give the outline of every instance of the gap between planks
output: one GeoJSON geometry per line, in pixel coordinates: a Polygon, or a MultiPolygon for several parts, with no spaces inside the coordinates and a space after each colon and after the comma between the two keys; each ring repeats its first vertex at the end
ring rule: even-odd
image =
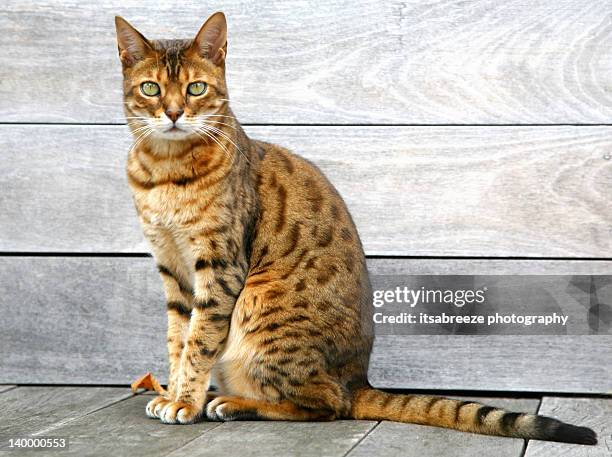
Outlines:
{"type": "MultiPolygon", "coordinates": [[[[550,257],[528,256],[467,256],[445,255],[403,255],[381,254],[365,254],[366,259],[379,260],[464,260],[484,261],[486,260],[499,261],[507,260],[512,261],[564,262],[610,262],[612,258],[608,257],[550,257]]],[[[36,252],[29,251],[0,251],[0,257],[41,257],[60,258],[64,257],[87,258],[153,258],[152,254],[148,252],[96,252],[62,251],[36,252]]]]}
{"type": "MultiPolygon", "coordinates": [[[[520,457],[525,457],[525,455],[527,451],[528,445],[530,440],[524,440],[522,450],[521,449],[520,457]]],[[[543,397],[542,397],[540,398],[539,399],[538,404],[535,413],[537,415],[539,415],[543,397]]]]}
{"type": "MultiPolygon", "coordinates": [[[[241,126],[246,127],[387,127],[391,128],[396,127],[471,127],[571,127],[611,127],[612,123],[497,123],[493,124],[481,123],[455,123],[451,124],[439,123],[331,123],[244,123],[240,122],[241,126]]],[[[32,126],[77,126],[81,127],[96,126],[126,126],[128,123],[106,123],[102,122],[90,123],[68,122],[0,122],[0,126],[4,125],[9,126],[19,126],[23,125],[32,126]]]]}
{"type": "Polygon", "coordinates": [[[346,457],[355,449],[380,425],[382,421],[378,421],[351,447],[346,452],[342,457],[346,457]]]}

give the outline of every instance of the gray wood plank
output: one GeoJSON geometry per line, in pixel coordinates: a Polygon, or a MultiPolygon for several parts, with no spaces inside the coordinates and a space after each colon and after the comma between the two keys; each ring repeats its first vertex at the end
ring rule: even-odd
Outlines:
{"type": "Polygon", "coordinates": [[[369,376],[370,382],[376,387],[423,389],[517,391],[606,393],[612,391],[612,335],[578,335],[574,336],[546,335],[452,335],[423,335],[401,336],[382,335],[377,337],[370,363],[369,376]]]}
{"type": "Polygon", "coordinates": [[[303,422],[231,422],[225,423],[211,433],[204,435],[169,455],[169,457],[197,457],[227,455],[238,455],[248,457],[267,457],[271,455],[281,457],[339,457],[343,456],[378,423],[371,421],[334,421],[313,423],[303,422]]]}
{"type": "Polygon", "coordinates": [[[30,383],[101,384],[129,384],[149,370],[164,379],[166,370],[165,329],[165,307],[162,287],[152,259],[128,258],[27,258],[22,260],[4,257],[0,259],[3,280],[0,286],[0,292],[6,294],[1,300],[1,307],[8,316],[0,322],[0,358],[3,362],[0,371],[0,382],[30,383]]]}
{"type": "Polygon", "coordinates": [[[0,385],[0,393],[5,392],[9,390],[11,390],[15,388],[17,386],[11,385],[0,385]]]}
{"type": "MultiPolygon", "coordinates": [[[[436,457],[440,456],[469,457],[480,455],[500,457],[521,457],[524,440],[503,438],[464,433],[439,428],[410,424],[405,424],[383,421],[362,442],[347,455],[351,457],[373,456],[382,457],[436,457]]],[[[482,402],[493,406],[505,408],[512,411],[536,413],[539,400],[459,397],[466,400],[482,402]]]]}
{"type": "Polygon", "coordinates": [[[4,420],[0,422],[0,445],[10,438],[24,437],[35,434],[44,434],[53,429],[106,406],[131,396],[129,389],[123,388],[93,387],[19,387],[0,395],[0,407],[3,417],[11,420],[4,420]]]}
{"type": "Polygon", "coordinates": [[[608,275],[612,274],[612,261],[550,260],[478,259],[407,259],[371,258],[367,260],[369,269],[371,275],[608,275]]]}
{"type": "MultiPolygon", "coordinates": [[[[219,427],[217,423],[205,422],[192,425],[171,426],[148,418],[145,414],[145,405],[152,397],[139,395],[55,428],[46,435],[69,438],[69,450],[45,451],[45,455],[54,456],[112,456],[151,457],[164,456],[199,436],[219,427]]],[[[41,456],[39,449],[29,451],[20,451],[19,456],[41,456]]]]}
{"type": "MultiPolygon", "coordinates": [[[[612,127],[481,128],[343,127],[250,127],[252,136],[287,145],[319,165],[345,198],[357,224],[367,253],[373,255],[576,257],[612,257],[612,209],[608,197],[612,192],[612,160],[605,160],[612,147],[612,127]]],[[[0,250],[23,252],[144,252],[148,250],[139,229],[123,170],[129,143],[127,129],[119,126],[5,126],[0,126],[0,185],[4,190],[0,198],[0,250]]]]}
{"type": "MultiPolygon", "coordinates": [[[[376,386],[389,388],[442,389],[454,390],[459,387],[474,390],[583,392],[603,393],[612,391],[612,339],[608,336],[577,336],[507,335],[501,336],[465,335],[461,336],[427,335],[379,335],[376,341],[370,364],[370,382],[376,386]],[[565,360],[562,365],[557,360],[565,360]]],[[[489,260],[421,260],[413,262],[385,259],[370,259],[368,263],[371,274],[381,275],[408,274],[445,274],[449,275],[494,274],[516,275],[593,274],[609,275],[611,266],[604,262],[581,262],[489,260]]]]}
{"type": "Polygon", "coordinates": [[[555,443],[546,443],[538,441],[530,441],[524,457],[609,457],[612,452],[612,398],[572,398],[544,397],[539,413],[582,426],[588,426],[597,432],[599,443],[595,446],[586,446],[555,443]]]}
{"type": "Polygon", "coordinates": [[[192,37],[209,14],[223,8],[229,19],[228,79],[236,110],[243,121],[254,123],[486,123],[606,123],[612,116],[612,99],[608,83],[612,68],[612,50],[608,24],[609,1],[561,0],[557,2],[537,2],[526,8],[523,0],[495,2],[480,0],[461,5],[453,1],[359,1],[338,0],[324,4],[312,2],[257,2],[246,0],[210,1],[205,6],[194,0],[174,0],[144,11],[140,4],[114,0],[101,3],[44,0],[4,2],[0,16],[0,45],[6,56],[0,70],[0,120],[15,122],[118,122],[121,116],[120,73],[113,22],[114,14],[122,14],[150,38],[192,37]]]}
{"type": "MultiPolygon", "coordinates": [[[[0,286],[0,307],[5,310],[0,325],[0,383],[128,383],[150,370],[163,381],[166,373],[165,337],[165,308],[161,286],[153,260],[149,258],[61,257],[0,257],[0,270],[4,274],[0,286]]],[[[610,336],[453,336],[406,336],[378,336],[371,362],[370,379],[377,387],[400,388],[498,390],[524,390],[578,392],[611,392],[612,341],[610,336]]],[[[469,274],[481,272],[493,273],[556,274],[603,274],[612,270],[612,262],[483,261],[462,260],[393,260],[371,259],[368,266],[373,275],[400,272],[414,274],[469,274]]]]}

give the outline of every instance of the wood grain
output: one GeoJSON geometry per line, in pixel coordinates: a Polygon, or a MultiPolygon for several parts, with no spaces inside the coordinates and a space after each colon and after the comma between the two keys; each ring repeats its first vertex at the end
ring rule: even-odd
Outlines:
{"type": "Polygon", "coordinates": [[[599,443],[595,446],[572,445],[557,443],[546,443],[538,441],[530,441],[524,457],[609,457],[612,450],[612,398],[572,398],[544,397],[540,409],[540,414],[547,415],[568,422],[583,426],[588,426],[597,432],[599,443]]]}
{"type": "Polygon", "coordinates": [[[608,123],[612,115],[612,90],[609,76],[612,72],[612,32],[607,1],[564,0],[526,4],[524,0],[457,2],[453,0],[418,0],[381,2],[374,0],[321,2],[255,2],[248,0],[214,0],[206,3],[174,0],[152,8],[143,8],[140,2],[114,0],[98,4],[68,0],[27,0],[6,2],[0,11],[0,47],[6,52],[0,71],[0,120],[4,122],[63,122],[112,123],[121,122],[120,70],[112,16],[120,13],[150,38],[192,37],[209,14],[222,8],[229,17],[228,80],[236,111],[244,123],[391,123],[395,124],[608,123]]]}
{"type": "Polygon", "coordinates": [[[0,385],[0,393],[8,391],[13,389],[17,386],[11,385],[0,385]]]}
{"type": "Polygon", "coordinates": [[[397,336],[382,335],[377,337],[370,364],[369,379],[373,386],[382,388],[413,389],[429,389],[491,391],[590,393],[604,393],[612,391],[612,337],[608,335],[600,336],[584,335],[578,336],[506,335],[464,335],[460,336],[434,335],[397,336]]]}
{"type": "MultiPolygon", "coordinates": [[[[3,273],[0,285],[0,306],[4,313],[0,325],[0,383],[127,384],[149,370],[165,381],[166,367],[165,340],[165,308],[160,281],[151,258],[82,257],[0,257],[0,269],[3,273]]],[[[427,389],[568,392],[612,392],[612,336],[487,336],[379,336],[371,362],[370,381],[378,387],[427,389]]],[[[521,271],[527,274],[566,272],[598,274],[612,269],[612,262],[488,261],[477,261],[473,271],[485,270],[499,274],[521,271]]],[[[446,274],[471,274],[470,261],[433,261],[376,259],[368,262],[372,275],[401,271],[416,274],[427,274],[441,270],[446,274]]]]}
{"type": "Polygon", "coordinates": [[[131,396],[131,392],[126,388],[74,387],[18,387],[0,395],[0,406],[3,416],[6,420],[0,422],[0,445],[4,445],[5,439],[23,437],[39,433],[44,434],[62,425],[75,420],[101,408],[131,396]]]}
{"type": "Polygon", "coordinates": [[[314,457],[332,457],[343,456],[365,436],[377,423],[372,421],[351,421],[320,422],[316,423],[310,422],[303,423],[289,422],[228,422],[219,427],[212,433],[204,435],[172,453],[167,457],[197,457],[227,455],[245,455],[245,443],[250,443],[246,454],[250,457],[287,456],[314,457]]]}
{"type": "MultiPolygon", "coordinates": [[[[471,457],[479,455],[502,457],[521,457],[524,444],[523,440],[487,436],[464,433],[438,428],[418,425],[389,422],[385,421],[381,423],[355,448],[349,453],[348,457],[384,456],[389,457],[411,456],[428,457],[450,456],[457,457],[471,457]]],[[[513,411],[535,413],[539,405],[539,400],[460,397],[458,398],[469,401],[476,401],[513,411]]]]}
{"type": "MultiPolygon", "coordinates": [[[[162,423],[158,420],[151,420],[145,414],[146,403],[151,400],[150,396],[138,395],[94,412],[71,422],[54,427],[48,435],[69,438],[69,446],[68,450],[45,451],[44,456],[56,456],[100,457],[112,455],[136,457],[164,457],[172,451],[218,427],[218,423],[205,422],[193,425],[170,426],[162,423]]],[[[37,457],[41,455],[41,450],[23,450],[17,455],[37,457]]]]}
{"type": "MultiPolygon", "coordinates": [[[[368,255],[579,257],[612,257],[612,206],[608,200],[612,192],[611,127],[502,127],[492,128],[470,127],[249,127],[250,135],[288,146],[318,164],[344,196],[355,219],[368,255]]],[[[0,185],[3,191],[0,197],[0,250],[16,252],[144,252],[148,250],[140,232],[124,174],[124,163],[130,140],[124,126],[0,126],[0,185]]]]}

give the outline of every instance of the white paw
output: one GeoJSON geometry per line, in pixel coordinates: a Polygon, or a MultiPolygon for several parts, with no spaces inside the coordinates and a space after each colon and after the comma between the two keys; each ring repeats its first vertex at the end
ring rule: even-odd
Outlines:
{"type": "Polygon", "coordinates": [[[214,421],[221,421],[225,420],[226,415],[224,413],[224,405],[222,397],[218,397],[207,404],[206,409],[206,414],[208,419],[214,421]]]}
{"type": "Polygon", "coordinates": [[[163,406],[169,402],[168,400],[160,396],[155,398],[147,403],[145,411],[147,416],[151,418],[159,418],[159,414],[163,406]]]}

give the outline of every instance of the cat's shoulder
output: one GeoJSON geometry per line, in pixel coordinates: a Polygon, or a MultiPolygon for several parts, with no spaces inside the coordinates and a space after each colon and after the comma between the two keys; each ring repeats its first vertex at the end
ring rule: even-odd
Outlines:
{"type": "Polygon", "coordinates": [[[261,172],[265,174],[276,173],[288,177],[292,176],[297,177],[301,175],[319,175],[323,176],[322,172],[313,162],[283,146],[259,140],[254,141],[257,152],[261,160],[261,172]]]}

